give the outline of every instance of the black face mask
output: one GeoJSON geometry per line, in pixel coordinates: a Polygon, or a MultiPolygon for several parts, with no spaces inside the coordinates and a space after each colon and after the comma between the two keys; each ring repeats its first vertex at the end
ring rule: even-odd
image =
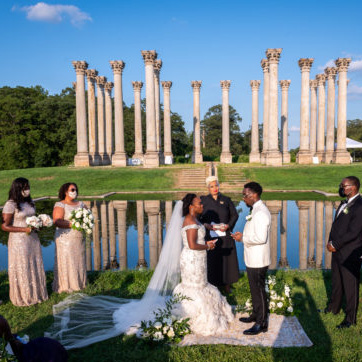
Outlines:
{"type": "Polygon", "coordinates": [[[341,198],[342,197],[343,198],[347,196],[345,193],[344,188],[343,187],[339,187],[339,191],[338,192],[341,198]]]}

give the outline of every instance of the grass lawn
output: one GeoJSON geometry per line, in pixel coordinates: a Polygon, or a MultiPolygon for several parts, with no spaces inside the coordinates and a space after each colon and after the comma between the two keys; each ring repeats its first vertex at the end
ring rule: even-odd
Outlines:
{"type": "MultiPolygon", "coordinates": [[[[299,311],[298,318],[304,329],[314,345],[309,348],[281,348],[277,349],[269,348],[222,345],[211,345],[184,347],[166,346],[150,347],[134,337],[121,336],[80,349],[69,351],[70,361],[188,361],[192,362],[217,361],[320,361],[326,362],[337,361],[356,362],[362,360],[362,309],[360,305],[357,326],[344,330],[338,330],[334,327],[343,320],[343,314],[335,315],[324,315],[317,312],[317,308],[324,308],[326,304],[331,285],[330,272],[318,270],[302,271],[292,270],[288,271],[278,270],[275,274],[292,286],[292,294],[295,308],[299,311]]],[[[8,299],[8,287],[7,274],[3,271],[0,275],[0,298],[5,302],[0,307],[0,313],[7,318],[13,330],[21,335],[25,333],[29,334],[31,338],[41,336],[52,322],[52,305],[65,298],[66,294],[50,294],[50,300],[39,305],[21,308],[12,306],[8,299]]],[[[89,277],[89,284],[85,292],[92,295],[105,294],[129,298],[140,298],[145,290],[152,272],[129,271],[119,272],[90,272],[89,277]]],[[[242,273],[239,281],[235,285],[235,289],[228,299],[231,304],[244,303],[249,295],[249,291],[246,274],[242,273]]],[[[51,290],[52,273],[48,273],[48,290],[51,290]]]]}

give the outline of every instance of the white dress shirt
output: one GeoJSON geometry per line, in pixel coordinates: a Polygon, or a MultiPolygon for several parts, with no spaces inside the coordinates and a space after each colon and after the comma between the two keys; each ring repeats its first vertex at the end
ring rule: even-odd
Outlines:
{"type": "Polygon", "coordinates": [[[244,253],[244,258],[246,266],[252,268],[260,268],[269,266],[271,262],[270,253],[270,245],[269,240],[271,220],[271,216],[269,211],[265,204],[260,200],[253,205],[253,207],[250,220],[246,222],[243,233],[244,253]]]}

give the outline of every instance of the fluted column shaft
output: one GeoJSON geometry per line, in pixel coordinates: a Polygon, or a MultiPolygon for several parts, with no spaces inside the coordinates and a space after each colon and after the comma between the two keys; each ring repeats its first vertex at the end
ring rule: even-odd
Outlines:
{"type": "Polygon", "coordinates": [[[262,59],[261,64],[263,71],[263,148],[261,154],[261,163],[264,164],[266,163],[266,154],[268,150],[268,136],[269,126],[268,122],[269,116],[269,64],[267,59],[262,59]]]}
{"type": "Polygon", "coordinates": [[[310,134],[310,148],[311,156],[314,157],[316,153],[317,127],[317,88],[318,84],[317,80],[310,80],[310,134]]]}
{"type": "Polygon", "coordinates": [[[281,129],[282,137],[281,135],[282,157],[282,162],[285,163],[290,163],[290,154],[288,150],[288,91],[291,81],[289,80],[281,80],[280,85],[282,93],[281,110],[281,129]]]}
{"type": "Polygon", "coordinates": [[[113,72],[114,78],[114,111],[115,115],[114,124],[114,138],[115,150],[114,155],[112,158],[112,165],[120,167],[123,167],[127,165],[127,159],[125,151],[124,134],[124,125],[123,102],[122,79],[122,73],[125,66],[124,62],[120,60],[119,61],[109,61],[113,72]]]}
{"type": "Polygon", "coordinates": [[[251,136],[251,152],[249,155],[249,163],[260,163],[259,140],[259,135],[258,112],[258,95],[260,84],[260,80],[250,80],[250,84],[252,91],[252,113],[251,136]]]}
{"type": "Polygon", "coordinates": [[[127,226],[126,222],[127,216],[127,209],[128,201],[113,201],[114,208],[117,210],[118,237],[119,247],[119,264],[120,270],[127,270],[127,226]]]}
{"type": "Polygon", "coordinates": [[[165,164],[172,164],[173,162],[172,146],[171,125],[171,117],[170,94],[170,90],[172,86],[172,81],[163,81],[162,83],[164,102],[164,154],[165,164]]]}
{"type": "Polygon", "coordinates": [[[116,240],[115,219],[115,215],[113,201],[108,202],[108,214],[109,236],[109,242],[110,264],[110,268],[113,269],[117,268],[118,264],[117,266],[116,240]]]}
{"type": "Polygon", "coordinates": [[[325,237],[324,246],[325,258],[324,269],[331,269],[331,265],[332,253],[330,252],[326,249],[327,244],[329,241],[329,236],[331,229],[333,221],[333,205],[332,201],[325,201],[325,237]]]}
{"type": "Polygon", "coordinates": [[[309,201],[297,201],[297,205],[299,210],[299,269],[307,269],[307,257],[308,249],[307,251],[308,239],[308,221],[309,205],[309,201]]]}
{"type": "Polygon", "coordinates": [[[325,82],[326,78],[324,74],[318,74],[316,77],[318,84],[318,111],[317,134],[317,155],[320,162],[324,162],[325,152],[325,82]]]}
{"type": "Polygon", "coordinates": [[[93,236],[93,265],[94,265],[93,269],[96,270],[100,270],[101,268],[101,253],[100,232],[100,221],[98,208],[96,200],[92,208],[92,212],[94,219],[94,224],[92,236],[93,236]]]}
{"type": "Polygon", "coordinates": [[[269,269],[276,269],[277,267],[278,262],[277,258],[278,252],[278,215],[282,208],[282,201],[266,201],[266,205],[268,208],[270,212],[271,216],[270,239],[270,246],[271,264],[269,265],[269,269]]]}
{"type": "Polygon", "coordinates": [[[97,108],[98,130],[98,147],[101,160],[103,165],[106,165],[110,163],[109,157],[106,152],[105,135],[105,100],[104,87],[107,81],[107,78],[103,76],[97,76],[96,81],[97,79],[97,108]]]}
{"type": "Polygon", "coordinates": [[[132,82],[134,93],[134,105],[135,127],[135,152],[133,156],[133,158],[139,159],[143,161],[142,134],[142,130],[141,107],[141,90],[143,86],[142,82],[135,81],[137,82],[132,82]]]}
{"type": "Polygon", "coordinates": [[[161,131],[160,108],[160,73],[162,66],[162,60],[160,59],[156,59],[154,63],[154,78],[155,100],[155,113],[156,135],[156,149],[160,154],[161,161],[163,161],[162,144],[161,135],[161,131]]]}
{"type": "Polygon", "coordinates": [[[109,158],[111,159],[114,152],[113,141],[113,120],[112,99],[111,94],[113,86],[113,82],[107,82],[105,85],[105,107],[106,129],[106,133],[105,131],[106,139],[106,152],[109,158]]]}
{"type": "Polygon", "coordinates": [[[109,269],[109,246],[108,229],[107,208],[107,206],[105,202],[103,202],[100,207],[101,219],[102,242],[102,269],[104,270],[109,269]]]}
{"type": "Polygon", "coordinates": [[[335,79],[337,72],[337,68],[331,67],[325,68],[325,73],[327,77],[327,119],[326,142],[325,163],[330,163],[333,161],[334,147],[334,142],[335,120],[335,79]]]}
{"type": "Polygon", "coordinates": [[[323,224],[324,212],[324,202],[322,201],[316,201],[316,268],[320,269],[322,266],[324,244],[323,235],[323,230],[324,222],[323,224]]]}
{"type": "Polygon", "coordinates": [[[146,214],[147,212],[148,218],[149,242],[150,267],[152,270],[156,267],[158,260],[158,227],[159,217],[160,205],[160,201],[144,201],[145,209],[146,214]]]}
{"type": "Polygon", "coordinates": [[[230,152],[230,128],[229,124],[230,120],[229,113],[229,92],[231,81],[229,80],[224,80],[220,82],[222,90],[222,152],[220,158],[221,163],[232,163],[232,155],[230,152]]]}
{"type": "Polygon", "coordinates": [[[76,113],[77,135],[77,153],[74,159],[75,166],[90,166],[90,160],[88,151],[87,128],[86,100],[85,97],[85,72],[88,67],[87,62],[83,61],[73,61],[72,63],[74,68],[76,72],[76,113]]]}
{"type": "Polygon", "coordinates": [[[200,81],[191,81],[191,85],[193,89],[193,127],[194,134],[193,137],[193,146],[192,163],[202,163],[203,159],[201,151],[201,145],[200,122],[200,90],[202,82],[200,81]]]}

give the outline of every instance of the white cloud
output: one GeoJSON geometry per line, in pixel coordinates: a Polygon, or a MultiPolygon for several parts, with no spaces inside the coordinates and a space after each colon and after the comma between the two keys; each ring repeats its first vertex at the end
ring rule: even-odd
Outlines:
{"type": "Polygon", "coordinates": [[[40,21],[54,23],[59,23],[63,21],[65,17],[68,17],[72,25],[76,26],[80,26],[86,21],[91,21],[92,19],[88,14],[82,11],[77,7],[73,5],[50,5],[43,2],[38,3],[30,6],[26,6],[19,8],[13,7],[13,10],[17,10],[24,11],[28,20],[36,21],[40,21]]]}
{"type": "Polygon", "coordinates": [[[318,66],[318,70],[323,71],[325,71],[323,70],[327,67],[335,67],[335,64],[333,59],[329,59],[331,60],[328,60],[326,64],[322,66],[318,66]]]}
{"type": "Polygon", "coordinates": [[[289,132],[300,132],[300,128],[301,127],[293,126],[289,128],[289,132]]]}
{"type": "Polygon", "coordinates": [[[356,60],[351,62],[348,70],[352,72],[355,71],[361,71],[362,69],[362,60],[356,60]]]}
{"type": "Polygon", "coordinates": [[[348,87],[348,94],[358,96],[362,96],[362,86],[359,86],[355,84],[350,84],[348,87]]]}

